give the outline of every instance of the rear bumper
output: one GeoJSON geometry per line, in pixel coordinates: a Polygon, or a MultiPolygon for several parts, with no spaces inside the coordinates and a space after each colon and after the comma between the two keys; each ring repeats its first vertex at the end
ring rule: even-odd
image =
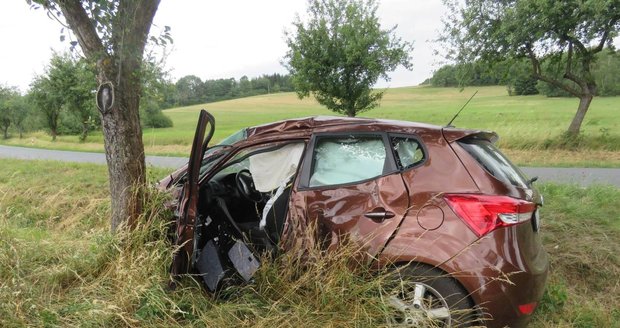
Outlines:
{"type": "Polygon", "coordinates": [[[465,251],[441,267],[447,272],[457,272],[452,275],[468,290],[475,303],[481,307],[485,324],[489,327],[523,327],[529,322],[531,315],[522,313],[519,307],[536,302],[537,305],[543,295],[549,268],[547,255],[541,245],[537,235],[530,236],[537,240],[528,240],[527,249],[520,249],[517,234],[517,227],[497,230],[469,246],[465,251]]]}

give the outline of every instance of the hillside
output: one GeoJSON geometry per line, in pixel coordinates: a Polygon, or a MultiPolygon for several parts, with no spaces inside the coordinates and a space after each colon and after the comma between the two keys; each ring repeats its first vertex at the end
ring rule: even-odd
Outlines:
{"type": "MultiPolygon", "coordinates": [[[[445,125],[475,91],[480,91],[453,124],[459,127],[494,130],[500,135],[499,145],[503,148],[521,164],[532,165],[557,165],[620,166],[620,119],[616,116],[620,97],[599,97],[594,100],[582,127],[582,136],[577,140],[567,143],[562,136],[576,110],[577,98],[549,98],[542,96],[508,96],[504,86],[459,89],[454,88],[414,87],[396,88],[387,90],[380,107],[361,116],[416,121],[441,125],[445,125]],[[537,153],[541,150],[548,151],[544,156],[537,153]],[[580,150],[576,154],[570,150],[580,150]]],[[[162,129],[145,129],[144,134],[145,152],[152,154],[186,155],[189,151],[199,109],[205,108],[213,113],[217,120],[217,127],[214,143],[244,127],[295,117],[334,114],[311,99],[299,100],[294,93],[278,93],[171,109],[164,111],[174,122],[174,127],[162,129]]],[[[44,132],[29,134],[25,139],[12,138],[2,143],[12,145],[22,145],[35,147],[94,151],[103,151],[101,133],[97,132],[90,136],[87,143],[79,143],[77,136],[62,136],[53,144],[44,132]]]]}

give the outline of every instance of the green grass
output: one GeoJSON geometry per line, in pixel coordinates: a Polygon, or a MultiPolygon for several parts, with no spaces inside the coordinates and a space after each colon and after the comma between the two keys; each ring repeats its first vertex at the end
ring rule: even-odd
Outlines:
{"type": "MultiPolygon", "coordinates": [[[[497,131],[500,136],[499,146],[505,149],[518,150],[525,155],[516,159],[519,164],[569,166],[599,166],[620,167],[620,120],[617,114],[620,97],[599,97],[595,98],[582,126],[582,134],[578,139],[567,142],[563,135],[576,111],[578,100],[571,98],[549,98],[542,96],[508,96],[505,87],[486,87],[468,88],[462,91],[454,88],[408,87],[387,90],[380,107],[360,116],[424,122],[444,126],[475,91],[480,91],[454,123],[458,127],[497,131]],[[573,154],[551,161],[533,161],[529,159],[544,150],[565,150],[573,154]],[[594,159],[581,153],[586,150],[594,150],[602,153],[594,159]]],[[[164,111],[174,121],[174,127],[162,129],[146,129],[143,136],[146,152],[150,154],[170,154],[186,156],[189,151],[199,109],[205,108],[213,113],[217,120],[217,130],[214,138],[216,142],[242,128],[289,118],[334,114],[311,99],[299,100],[294,93],[279,93],[172,109],[164,111]]],[[[1,142],[5,144],[47,148],[96,151],[103,151],[101,133],[95,133],[89,137],[87,143],[79,143],[77,136],[61,136],[57,142],[51,143],[48,136],[41,132],[28,135],[23,139],[14,138],[1,142]]]]}
{"type": "MultiPolygon", "coordinates": [[[[345,327],[378,326],[385,322],[389,309],[383,302],[380,277],[370,277],[365,270],[349,270],[351,256],[346,252],[334,253],[328,259],[316,249],[304,254],[316,259],[308,262],[291,253],[272,262],[265,258],[254,284],[229,289],[218,299],[212,299],[193,279],[185,279],[175,291],[167,290],[168,272],[173,248],[166,242],[167,220],[170,216],[162,207],[164,196],[152,193],[146,205],[147,211],[140,219],[138,227],[132,232],[122,231],[115,235],[108,233],[109,208],[104,166],[90,165],[66,165],[59,162],[0,160],[0,249],[0,327],[38,326],[43,327],[87,326],[123,327],[127,326],[164,327],[179,326],[202,327],[345,327]],[[305,263],[304,270],[300,270],[300,262],[305,263]]],[[[162,176],[164,171],[151,172],[151,177],[162,176]]]]}
{"type": "Polygon", "coordinates": [[[541,191],[545,198],[545,206],[543,207],[541,232],[545,246],[550,256],[551,274],[546,292],[532,326],[538,327],[620,327],[620,299],[616,296],[620,290],[620,208],[618,204],[620,190],[612,187],[604,186],[595,186],[584,189],[576,186],[547,184],[541,187],[541,191]]]}
{"type": "MultiPolygon", "coordinates": [[[[326,258],[316,251],[309,254],[315,259],[301,269],[297,256],[282,256],[272,262],[265,259],[254,284],[228,290],[224,298],[212,299],[192,279],[186,279],[176,291],[166,290],[172,248],[165,241],[165,218],[171,215],[161,208],[162,195],[152,194],[146,205],[147,210],[135,232],[112,235],[108,232],[110,211],[108,197],[107,172],[105,166],[41,161],[0,160],[0,298],[0,327],[129,326],[160,327],[182,326],[201,327],[371,327],[384,325],[389,311],[384,303],[383,276],[371,276],[364,270],[351,270],[347,252],[332,254],[326,258]]],[[[569,185],[543,184],[541,190],[545,197],[541,233],[551,261],[551,273],[547,290],[530,327],[620,327],[620,299],[616,296],[620,287],[620,208],[617,201],[620,197],[620,190],[612,187],[595,186],[587,188],[569,185]]],[[[152,181],[166,174],[165,170],[151,169],[148,177],[152,181]]]]}

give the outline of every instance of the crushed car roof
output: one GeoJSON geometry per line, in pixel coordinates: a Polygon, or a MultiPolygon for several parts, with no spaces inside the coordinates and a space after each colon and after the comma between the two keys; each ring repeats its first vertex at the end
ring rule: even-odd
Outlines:
{"type": "Polygon", "coordinates": [[[266,137],[283,134],[304,135],[308,135],[314,132],[327,131],[348,130],[353,126],[357,129],[365,131],[377,131],[392,130],[395,132],[405,132],[416,131],[419,133],[425,130],[443,131],[447,133],[448,141],[456,140],[469,135],[484,133],[495,134],[492,132],[488,132],[477,130],[453,128],[454,127],[447,128],[435,125],[409,121],[369,118],[360,118],[329,116],[316,116],[309,117],[289,119],[252,127],[246,129],[248,138],[255,137],[266,137]]]}

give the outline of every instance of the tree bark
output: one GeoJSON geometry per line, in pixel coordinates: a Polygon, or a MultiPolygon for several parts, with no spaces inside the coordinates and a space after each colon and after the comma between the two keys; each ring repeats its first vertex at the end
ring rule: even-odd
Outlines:
{"type": "MultiPolygon", "coordinates": [[[[139,79],[132,79],[122,75],[132,75],[134,71],[125,73],[120,72],[121,82],[115,86],[115,105],[106,113],[102,115],[102,121],[104,136],[104,142],[108,167],[112,212],[111,226],[112,230],[116,230],[120,224],[126,221],[130,227],[134,226],[137,217],[142,212],[143,194],[142,188],[146,183],[144,149],[141,128],[139,122],[139,106],[140,84],[139,79]]],[[[99,77],[100,82],[105,81],[106,75],[99,77]]]]}
{"type": "Polygon", "coordinates": [[[579,134],[582,123],[592,101],[593,95],[588,93],[581,96],[579,104],[578,109],[571,123],[567,132],[570,136],[575,136],[579,134]]]}
{"type": "Polygon", "coordinates": [[[151,25],[159,4],[159,0],[143,0],[121,1],[111,27],[111,49],[107,49],[95,29],[95,23],[88,16],[79,0],[56,1],[86,56],[98,62],[98,83],[110,82],[114,87],[114,102],[111,108],[101,113],[107,164],[108,168],[112,210],[111,227],[113,231],[126,221],[129,227],[135,226],[137,217],[141,214],[146,180],[145,159],[139,115],[139,106],[141,90],[140,71],[144,50],[151,25]]]}
{"type": "Polygon", "coordinates": [[[57,135],[58,134],[56,129],[57,128],[53,127],[50,129],[50,133],[52,137],[52,140],[53,142],[56,141],[57,135]]]}

